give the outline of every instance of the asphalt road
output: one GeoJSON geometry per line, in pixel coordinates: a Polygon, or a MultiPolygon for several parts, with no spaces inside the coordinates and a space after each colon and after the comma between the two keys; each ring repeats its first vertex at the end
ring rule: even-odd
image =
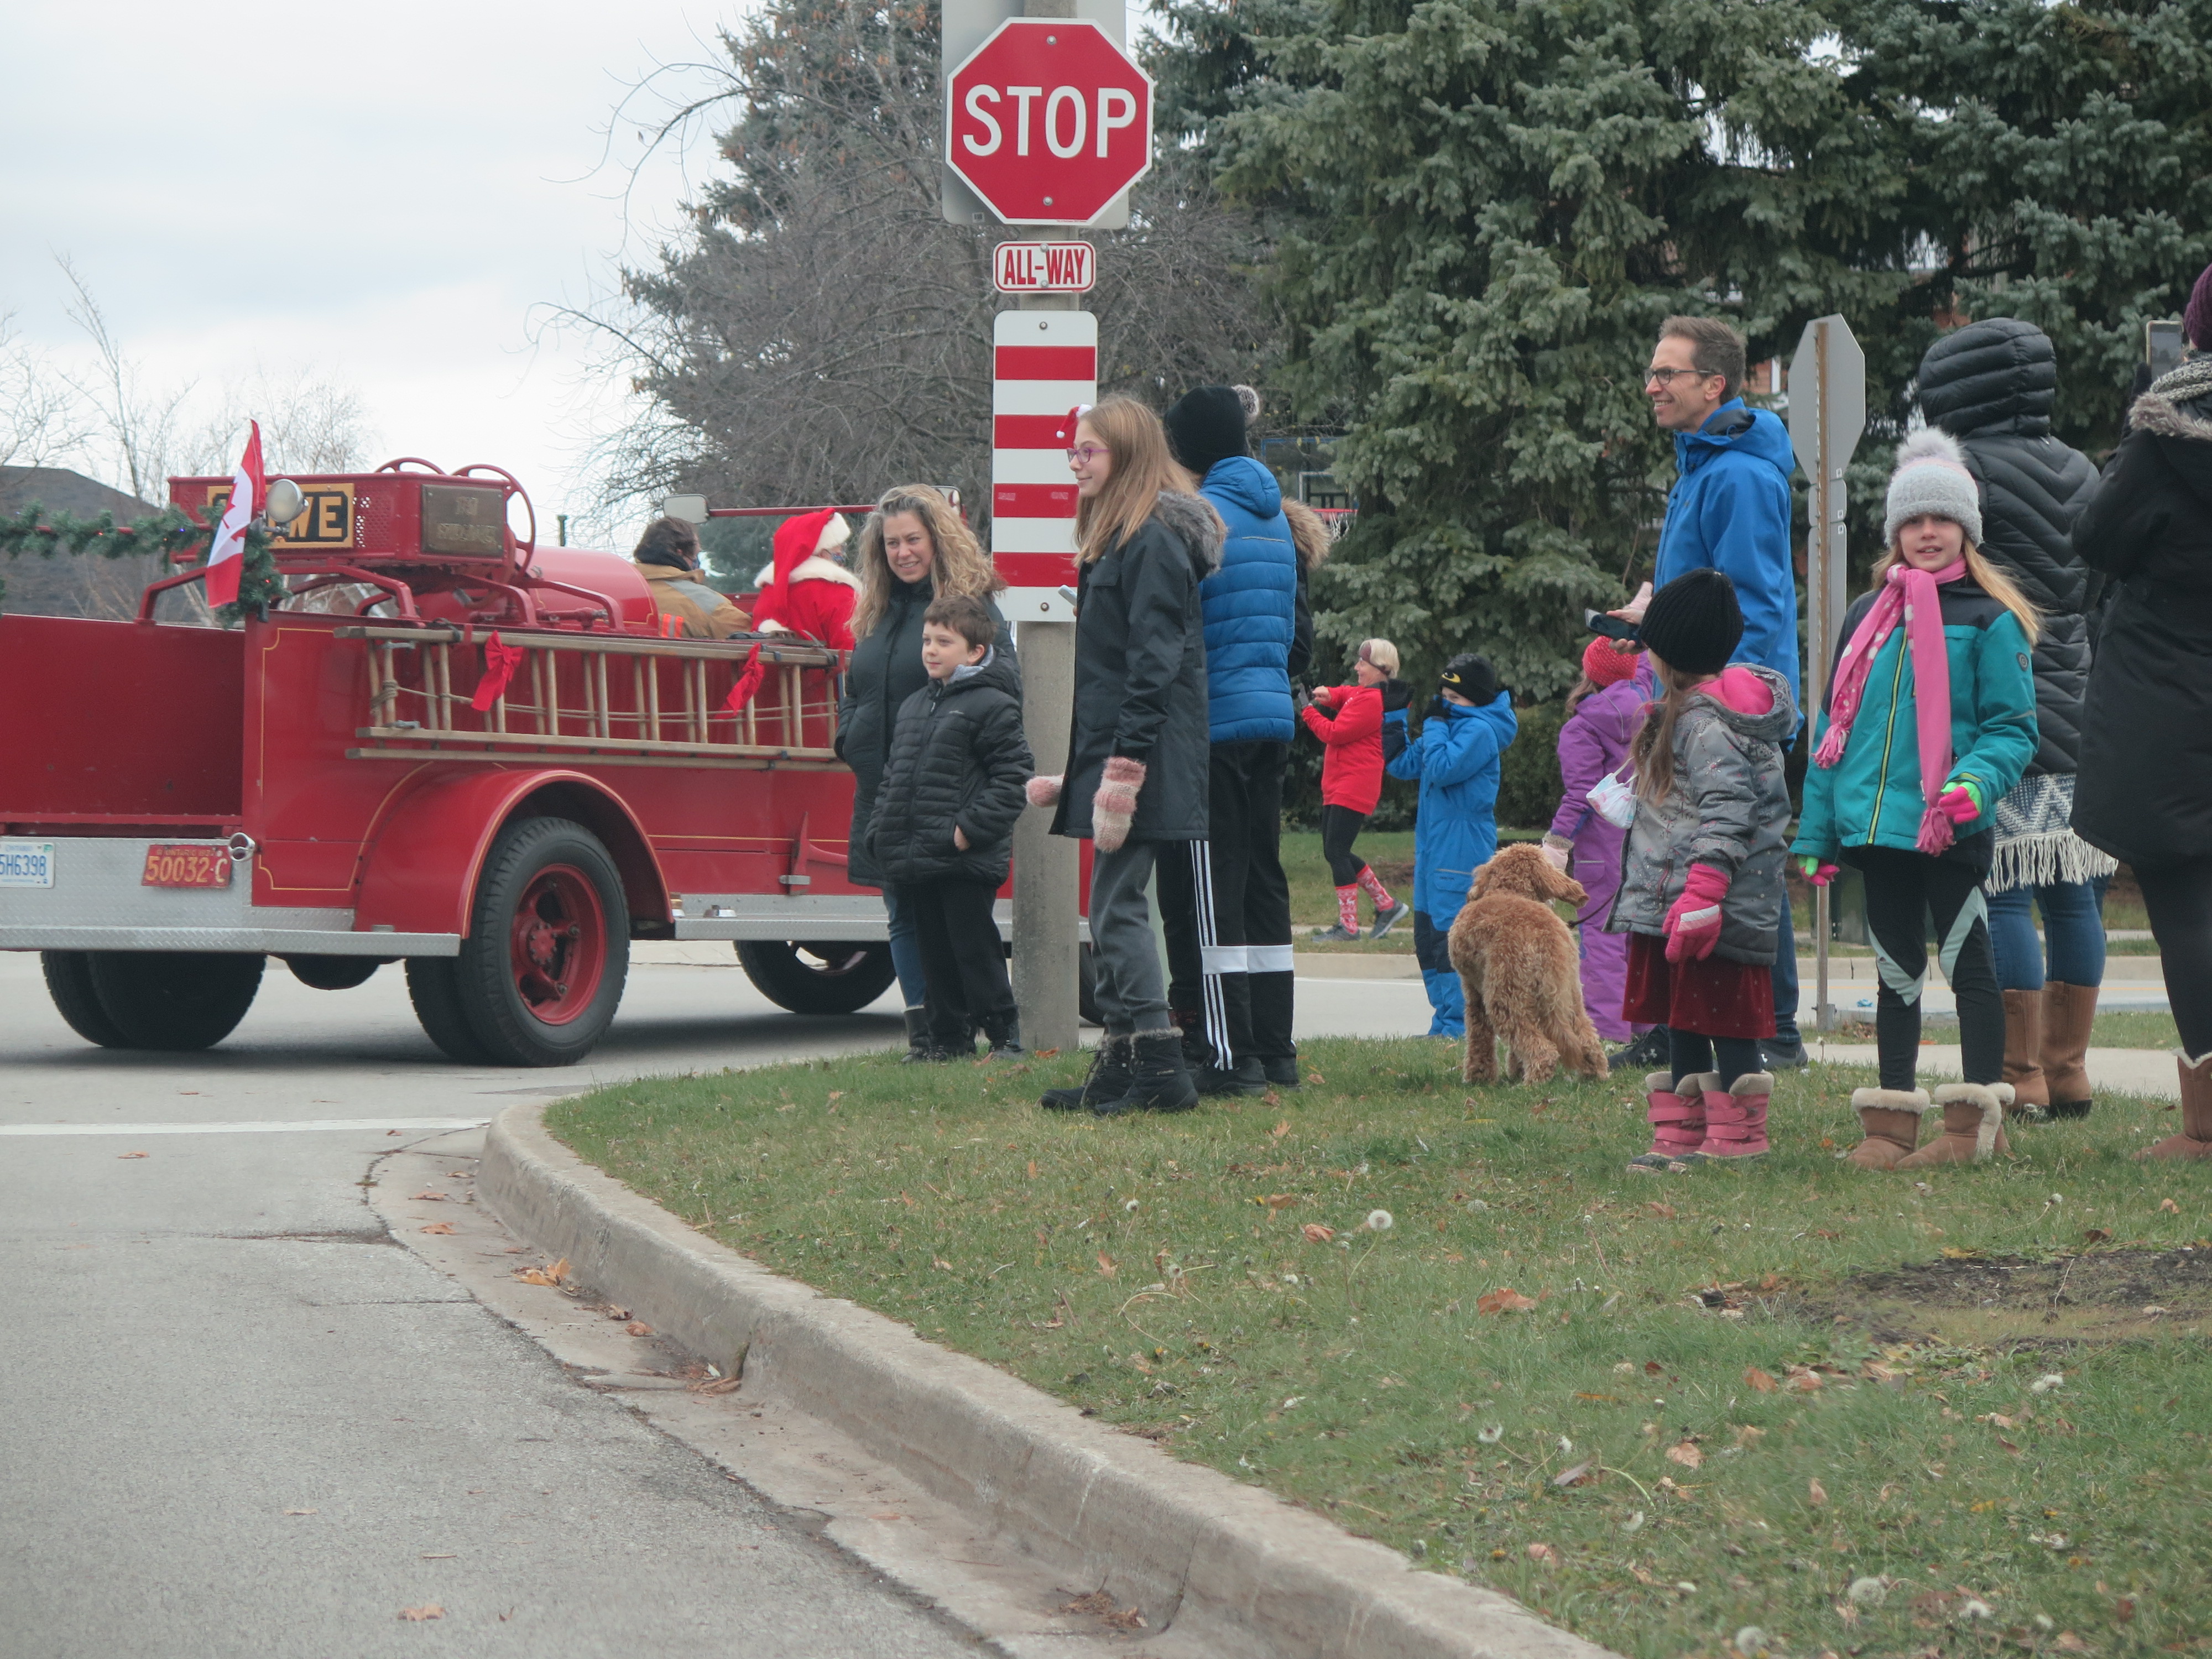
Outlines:
{"type": "MultiPolygon", "coordinates": [[[[397,969],[344,994],[310,991],[273,964],[253,1011],[224,1044],[197,1055],[117,1054],[83,1044],[51,1009],[34,956],[0,954],[0,1659],[465,1654],[471,1656],[929,1656],[975,1650],[951,1625],[592,1389],[386,1235],[359,1186],[374,1159],[529,1096],[565,1094],[600,1081],[885,1045],[900,1036],[894,999],[847,1019],[799,1018],[773,1008],[732,966],[638,965],[612,1033],[588,1065],[558,1073],[454,1066],[416,1028],[397,969]]],[[[1315,983],[1302,1028],[1378,1033],[1424,1028],[1419,983],[1315,983]]]]}

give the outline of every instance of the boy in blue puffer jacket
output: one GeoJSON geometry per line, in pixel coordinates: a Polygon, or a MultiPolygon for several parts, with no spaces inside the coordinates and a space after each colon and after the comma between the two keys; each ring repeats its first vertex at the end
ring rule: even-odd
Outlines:
{"type": "Polygon", "coordinates": [[[1259,397],[1248,386],[1206,386],[1185,394],[1162,417],[1175,456],[1228,531],[1219,567],[1200,583],[1210,729],[1208,840],[1188,842],[1158,865],[1163,924],[1170,968],[1170,1012],[1185,1034],[1185,1053],[1201,1094],[1257,1092],[1299,1082],[1292,1031],[1294,981],[1289,888],[1279,851],[1283,781],[1295,727],[1291,675],[1304,667],[1296,660],[1300,606],[1297,553],[1274,476],[1249,453],[1248,419],[1258,412],[1259,397]]]}
{"type": "Polygon", "coordinates": [[[1419,781],[1413,905],[1416,953],[1433,1012],[1429,1035],[1461,1039],[1464,1035],[1464,1002],[1461,980],[1448,959],[1447,933],[1464,903],[1474,872],[1495,855],[1498,840],[1494,815],[1504,753],[1518,733],[1510,692],[1499,689],[1492,665],[1476,653],[1453,656],[1440,676],[1440,688],[1417,738],[1408,738],[1407,711],[1395,710],[1385,715],[1384,744],[1389,775],[1419,781]]]}

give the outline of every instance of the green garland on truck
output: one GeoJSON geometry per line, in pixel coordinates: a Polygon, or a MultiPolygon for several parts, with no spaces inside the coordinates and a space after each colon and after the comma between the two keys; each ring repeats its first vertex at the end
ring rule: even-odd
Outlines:
{"type": "MultiPolygon", "coordinates": [[[[158,514],[120,525],[109,512],[82,520],[65,512],[48,513],[33,502],[11,518],[0,519],[0,552],[10,560],[32,552],[47,558],[60,553],[95,553],[112,559],[153,553],[167,558],[196,547],[204,562],[214,528],[197,523],[173,504],[158,514]]],[[[238,624],[246,612],[280,603],[288,592],[270,551],[271,532],[258,521],[246,532],[238,604],[217,607],[217,618],[226,625],[238,624]]],[[[5,583],[0,580],[0,602],[4,602],[5,583]]]]}

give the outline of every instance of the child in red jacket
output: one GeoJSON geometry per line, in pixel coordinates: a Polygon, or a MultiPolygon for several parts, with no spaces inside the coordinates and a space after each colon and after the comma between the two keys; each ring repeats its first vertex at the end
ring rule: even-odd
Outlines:
{"type": "Polygon", "coordinates": [[[1326,745],[1322,774],[1322,845],[1337,891],[1340,920],[1334,927],[1314,930],[1315,939],[1348,941],[1358,939],[1358,893],[1364,887],[1376,910],[1372,938],[1380,939],[1408,913],[1408,907],[1394,900],[1369,866],[1352,851],[1352,843],[1378,801],[1383,775],[1382,717],[1387,708],[1407,707],[1410,692],[1395,677],[1401,660],[1393,643],[1376,638],[1360,646],[1353,686],[1316,688],[1300,712],[1306,726],[1326,745]]]}

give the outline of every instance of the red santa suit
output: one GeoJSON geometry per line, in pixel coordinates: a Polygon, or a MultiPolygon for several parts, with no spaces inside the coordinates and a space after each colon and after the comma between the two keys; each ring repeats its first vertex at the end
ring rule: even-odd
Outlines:
{"type": "Polygon", "coordinates": [[[757,633],[792,633],[846,652],[854,647],[850,623],[859,592],[859,580],[831,556],[850,538],[849,526],[834,509],[826,508],[787,518],[774,534],[772,563],[756,578],[761,588],[752,625],[757,633]]]}

